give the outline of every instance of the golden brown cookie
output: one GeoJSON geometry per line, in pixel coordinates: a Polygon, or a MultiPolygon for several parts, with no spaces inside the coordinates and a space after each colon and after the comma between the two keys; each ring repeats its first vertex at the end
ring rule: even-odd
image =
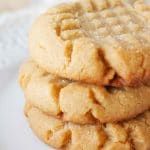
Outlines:
{"type": "Polygon", "coordinates": [[[126,122],[122,122],[117,124],[111,124],[109,123],[104,125],[100,124],[90,125],[79,125],[71,123],[64,122],[58,119],[52,117],[45,114],[40,110],[36,108],[31,106],[27,106],[25,111],[28,119],[28,121],[31,127],[37,136],[46,143],[56,148],[61,148],[65,150],[149,150],[150,148],[150,112],[148,111],[132,120],[126,122]]]}
{"type": "Polygon", "coordinates": [[[79,0],[75,2],[63,4],[50,9],[44,14],[37,19],[32,28],[30,34],[30,53],[32,58],[42,67],[49,72],[69,79],[78,80],[90,83],[119,86],[127,85],[134,86],[138,85],[142,83],[146,83],[150,81],[150,15],[150,6],[143,3],[137,2],[133,5],[123,2],[120,0],[79,0]]]}
{"type": "Polygon", "coordinates": [[[24,64],[20,71],[20,84],[25,94],[26,99],[34,106],[46,113],[62,119],[66,121],[70,121],[82,124],[99,122],[103,123],[110,122],[115,122],[125,120],[134,117],[139,114],[150,108],[150,87],[147,86],[143,86],[135,88],[126,88],[128,87],[120,88],[110,88],[112,87],[107,88],[99,86],[70,81],[55,76],[48,73],[31,61],[29,61],[25,64],[24,64]]]}

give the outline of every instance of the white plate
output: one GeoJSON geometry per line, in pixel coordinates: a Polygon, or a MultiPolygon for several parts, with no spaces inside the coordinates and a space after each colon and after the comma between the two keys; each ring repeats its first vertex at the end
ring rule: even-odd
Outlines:
{"type": "Polygon", "coordinates": [[[28,30],[31,24],[34,19],[41,11],[45,10],[47,6],[51,6],[59,2],[62,2],[66,0],[56,0],[53,2],[49,0],[50,5],[38,4],[34,7],[22,10],[17,12],[0,15],[0,150],[51,150],[48,146],[42,143],[32,132],[27,123],[23,113],[24,99],[23,93],[19,87],[17,80],[18,76],[18,70],[20,65],[23,61],[27,55],[27,36],[28,30]]]}

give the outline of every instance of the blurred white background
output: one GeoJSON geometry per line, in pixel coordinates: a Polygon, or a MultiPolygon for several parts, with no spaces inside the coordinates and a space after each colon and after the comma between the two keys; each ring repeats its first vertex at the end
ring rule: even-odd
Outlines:
{"type": "Polygon", "coordinates": [[[12,10],[10,11],[15,10],[23,7],[27,7],[25,6],[33,4],[36,3],[34,4],[41,3],[54,3],[61,2],[61,0],[54,0],[56,1],[50,0],[0,0],[0,9],[1,13],[3,11],[8,11],[12,10]]]}

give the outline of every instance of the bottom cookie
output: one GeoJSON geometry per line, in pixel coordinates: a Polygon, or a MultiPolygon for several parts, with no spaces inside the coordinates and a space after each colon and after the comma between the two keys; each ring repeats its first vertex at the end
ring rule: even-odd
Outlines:
{"type": "Polygon", "coordinates": [[[25,111],[29,123],[31,127],[37,136],[47,144],[56,148],[59,148],[67,150],[149,150],[150,148],[150,111],[148,111],[132,120],[115,124],[106,124],[84,125],[79,125],[67,122],[64,122],[60,120],[45,114],[40,110],[28,104],[26,104],[25,111]]]}

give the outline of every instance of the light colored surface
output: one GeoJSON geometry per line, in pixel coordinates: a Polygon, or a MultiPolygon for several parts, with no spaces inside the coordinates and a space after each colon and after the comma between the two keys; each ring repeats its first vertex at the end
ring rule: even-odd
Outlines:
{"type": "Polygon", "coordinates": [[[47,7],[56,4],[56,3],[66,1],[64,0],[54,0],[56,1],[49,0],[50,5],[43,4],[37,3],[32,10],[31,7],[22,11],[0,15],[0,120],[0,150],[50,150],[48,146],[39,141],[33,134],[28,126],[23,114],[23,109],[24,101],[23,95],[21,91],[17,82],[18,70],[20,63],[24,60],[27,55],[27,32],[29,28],[31,23],[36,16],[47,7]]]}

